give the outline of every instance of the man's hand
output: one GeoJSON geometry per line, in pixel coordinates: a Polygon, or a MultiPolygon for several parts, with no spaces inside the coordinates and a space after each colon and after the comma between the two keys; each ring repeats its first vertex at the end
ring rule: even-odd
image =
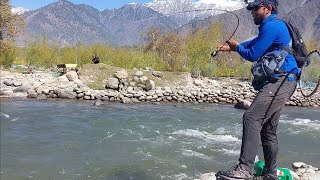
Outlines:
{"type": "Polygon", "coordinates": [[[225,46],[222,45],[220,46],[219,46],[218,50],[224,52],[230,52],[231,50],[231,48],[227,45],[223,45],[225,46]]]}
{"type": "Polygon", "coordinates": [[[236,48],[240,43],[234,40],[231,40],[227,41],[227,42],[229,46],[232,51],[236,51],[236,48]]]}

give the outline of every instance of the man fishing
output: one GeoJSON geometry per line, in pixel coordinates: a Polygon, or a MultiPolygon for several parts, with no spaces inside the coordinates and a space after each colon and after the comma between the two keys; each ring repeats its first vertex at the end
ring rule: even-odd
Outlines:
{"type": "MultiPolygon", "coordinates": [[[[265,81],[256,82],[256,87],[260,85],[259,91],[250,108],[243,114],[243,131],[241,151],[238,164],[225,172],[219,172],[216,176],[221,179],[233,180],[246,179],[277,180],[277,157],[278,151],[277,128],[281,111],[283,107],[295,90],[297,78],[300,72],[295,59],[291,54],[286,54],[285,60],[280,69],[279,73],[273,74],[271,78],[265,81]],[[265,166],[261,177],[254,177],[254,164],[259,144],[259,136],[262,143],[265,162],[265,166]]],[[[280,51],[282,47],[287,47],[290,43],[291,39],[289,31],[286,25],[283,21],[277,19],[277,14],[278,0],[256,0],[247,6],[247,10],[251,11],[255,24],[259,26],[259,33],[257,37],[247,42],[239,43],[233,39],[227,42],[228,45],[222,45],[219,49],[223,52],[236,51],[245,59],[249,61],[254,62],[267,53],[274,51],[280,51]]]]}

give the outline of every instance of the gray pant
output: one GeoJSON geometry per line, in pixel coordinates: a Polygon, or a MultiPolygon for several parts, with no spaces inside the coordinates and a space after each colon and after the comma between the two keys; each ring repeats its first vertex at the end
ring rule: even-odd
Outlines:
{"type": "Polygon", "coordinates": [[[250,108],[244,113],[243,118],[243,131],[241,151],[239,162],[242,164],[246,164],[252,171],[259,144],[259,136],[261,139],[262,145],[263,147],[264,157],[266,165],[265,164],[264,174],[272,175],[276,175],[276,169],[278,149],[277,128],[280,116],[281,111],[285,104],[289,99],[294,92],[296,87],[296,81],[288,81],[288,77],[280,77],[272,78],[268,84],[263,87],[259,92],[253,102],[250,108]]]}

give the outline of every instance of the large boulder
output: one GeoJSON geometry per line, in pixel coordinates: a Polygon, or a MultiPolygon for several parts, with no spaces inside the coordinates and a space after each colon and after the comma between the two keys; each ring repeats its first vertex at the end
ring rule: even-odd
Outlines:
{"type": "Polygon", "coordinates": [[[57,78],[59,80],[57,81],[64,82],[69,82],[69,79],[65,76],[67,75],[62,75],[64,76],[61,76],[57,78]]]}
{"type": "Polygon", "coordinates": [[[27,92],[29,88],[30,89],[32,86],[28,83],[22,83],[22,85],[14,89],[13,92],[16,93],[20,92],[21,93],[27,92]]]}
{"type": "Polygon", "coordinates": [[[77,97],[77,93],[76,92],[63,89],[56,89],[58,90],[54,90],[54,92],[59,98],[68,99],[75,99],[77,97]]]}
{"type": "Polygon", "coordinates": [[[116,78],[108,78],[106,88],[108,89],[112,89],[117,90],[119,87],[119,80],[116,78]]]}
{"type": "Polygon", "coordinates": [[[66,76],[69,81],[76,81],[74,80],[78,79],[78,74],[74,71],[70,71],[66,73],[66,76]]]}
{"type": "Polygon", "coordinates": [[[115,77],[119,79],[127,79],[128,77],[128,73],[125,69],[121,69],[123,70],[118,71],[115,73],[115,77]]]}

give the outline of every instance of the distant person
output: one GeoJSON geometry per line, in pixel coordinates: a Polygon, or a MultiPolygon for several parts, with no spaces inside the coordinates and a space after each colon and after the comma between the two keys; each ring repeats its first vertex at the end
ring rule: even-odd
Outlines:
{"type": "Polygon", "coordinates": [[[98,56],[95,54],[94,59],[93,57],[92,61],[94,64],[99,64],[100,62],[99,56],[98,56]]]}

